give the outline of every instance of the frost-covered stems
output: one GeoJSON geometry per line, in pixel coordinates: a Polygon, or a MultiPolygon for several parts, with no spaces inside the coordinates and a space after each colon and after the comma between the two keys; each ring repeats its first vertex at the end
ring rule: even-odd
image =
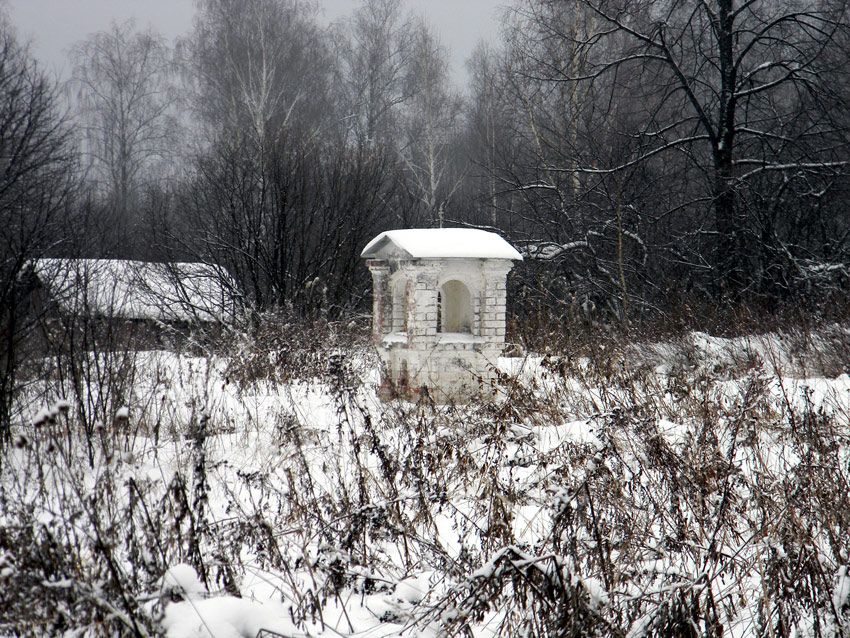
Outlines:
{"type": "Polygon", "coordinates": [[[780,337],[721,340],[696,332],[663,343],[626,343],[610,337],[554,342],[547,356],[512,360],[517,376],[500,373],[492,381],[497,401],[437,406],[425,396],[419,402],[377,402],[372,372],[376,368],[364,334],[354,339],[341,324],[271,324],[212,359],[200,388],[185,381],[197,373],[198,357],[153,352],[131,408],[114,414],[124,425],[103,429],[94,445],[95,463],[89,466],[70,385],[58,385],[56,374],[38,377],[46,396],[68,387],[68,401],[48,403],[0,464],[0,629],[21,634],[33,626],[44,632],[154,632],[176,625],[172,605],[181,605],[195,628],[235,610],[232,616],[293,623],[301,633],[406,632],[470,635],[484,629],[502,635],[575,636],[717,635],[740,629],[745,637],[796,633],[844,636],[850,630],[850,476],[846,456],[849,433],[845,375],[846,330],[786,332],[780,337]],[[164,574],[188,573],[175,567],[188,561],[207,568],[207,587],[161,587],[164,574]],[[163,417],[159,439],[132,435],[163,417]],[[194,420],[192,411],[202,405],[210,420],[194,420]]]}
{"type": "Polygon", "coordinates": [[[189,540],[188,554],[203,583],[208,584],[207,570],[202,557],[202,542],[207,533],[207,526],[208,492],[209,486],[207,477],[206,454],[205,450],[209,417],[203,408],[200,414],[196,415],[190,427],[190,433],[192,444],[192,495],[193,527],[189,540]]]}

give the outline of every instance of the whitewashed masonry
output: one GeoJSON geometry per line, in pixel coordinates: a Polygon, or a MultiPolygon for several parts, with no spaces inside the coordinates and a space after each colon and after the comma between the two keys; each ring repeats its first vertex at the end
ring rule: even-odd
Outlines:
{"type": "Polygon", "coordinates": [[[385,396],[418,397],[424,388],[436,401],[467,400],[479,395],[489,385],[493,366],[504,347],[505,332],[506,278],[515,260],[522,260],[521,255],[500,236],[483,230],[450,228],[446,229],[409,229],[384,232],[371,241],[362,252],[373,277],[373,338],[385,365],[381,391],[385,396]]]}

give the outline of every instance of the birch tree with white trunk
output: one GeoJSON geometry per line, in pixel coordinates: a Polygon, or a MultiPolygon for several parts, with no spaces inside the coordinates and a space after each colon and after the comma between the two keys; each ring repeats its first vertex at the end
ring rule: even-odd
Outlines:
{"type": "Polygon", "coordinates": [[[452,164],[463,102],[451,85],[446,51],[425,21],[420,21],[415,30],[411,55],[406,76],[408,90],[412,96],[405,118],[404,146],[400,151],[407,171],[411,194],[419,201],[430,223],[440,227],[446,222],[446,207],[462,180],[452,164]]]}

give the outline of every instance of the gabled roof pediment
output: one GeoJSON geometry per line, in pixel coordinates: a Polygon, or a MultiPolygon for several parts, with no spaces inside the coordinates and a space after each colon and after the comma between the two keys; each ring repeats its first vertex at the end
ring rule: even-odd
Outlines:
{"type": "Polygon", "coordinates": [[[380,259],[416,259],[439,258],[496,259],[522,260],[520,253],[496,233],[476,229],[458,228],[442,228],[440,229],[403,229],[383,232],[366,245],[361,254],[361,258],[380,259]]]}

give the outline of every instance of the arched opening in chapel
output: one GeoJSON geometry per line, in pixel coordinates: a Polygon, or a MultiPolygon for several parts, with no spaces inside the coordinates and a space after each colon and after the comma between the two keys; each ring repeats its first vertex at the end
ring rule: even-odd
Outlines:
{"type": "Polygon", "coordinates": [[[438,293],[437,333],[472,333],[473,314],[472,309],[472,299],[470,291],[463,282],[456,280],[450,280],[443,284],[438,293]]]}

